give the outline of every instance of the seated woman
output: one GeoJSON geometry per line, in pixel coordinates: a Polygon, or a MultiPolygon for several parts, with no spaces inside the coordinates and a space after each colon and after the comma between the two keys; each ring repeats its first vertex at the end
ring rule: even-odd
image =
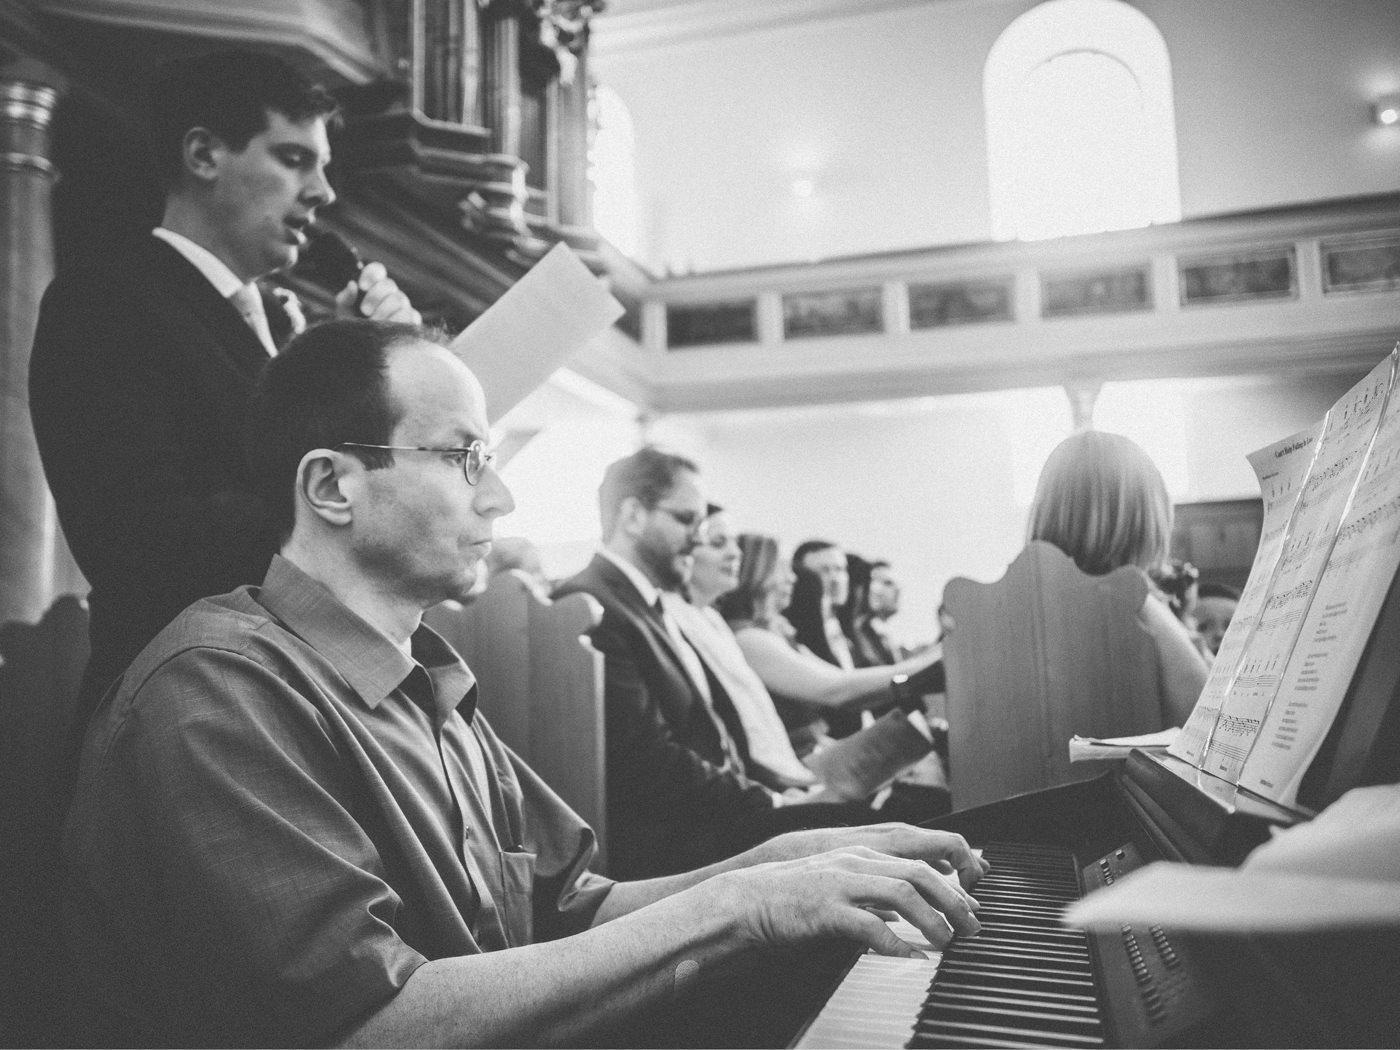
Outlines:
{"type": "Polygon", "coordinates": [[[746,533],[738,538],[741,556],[737,586],[713,602],[729,624],[746,659],[777,704],[800,755],[808,752],[824,734],[823,715],[830,712],[851,712],[888,706],[891,698],[891,678],[897,675],[914,675],[938,661],[940,650],[886,666],[844,670],[823,660],[796,642],[792,628],[781,612],[789,603],[795,576],[783,558],[776,538],[746,533]]]}
{"type": "MultiPolygon", "coordinates": [[[[943,786],[898,784],[873,796],[860,793],[839,770],[833,782],[825,784],[798,758],[765,684],[748,662],[734,632],[715,609],[715,602],[741,583],[741,550],[727,515],[713,507],[706,520],[700,544],[695,548],[688,603],[671,594],[662,598],[688,639],[718,679],[733,706],[733,711],[718,710],[741,747],[748,775],[775,790],[786,791],[790,802],[817,801],[865,801],[889,819],[920,821],[948,812],[948,797],[943,786]]],[[[891,668],[874,675],[862,674],[861,695],[881,696],[889,691],[891,668]]],[[[900,761],[887,752],[888,775],[907,774],[927,752],[927,744],[919,745],[915,756],[900,761]]],[[[809,655],[805,658],[818,665],[819,673],[842,673],[809,655]]]]}
{"type": "Polygon", "coordinates": [[[889,562],[882,559],[868,560],[858,555],[847,554],[849,589],[847,602],[836,610],[837,617],[850,642],[851,654],[856,667],[890,665],[913,654],[898,642],[889,631],[888,620],[899,612],[901,590],[889,562]]]}
{"type": "MultiPolygon", "coordinates": [[[[669,593],[662,599],[688,639],[719,680],[733,706],[740,730],[731,734],[744,742],[748,775],[774,790],[812,789],[819,779],[799,760],[765,685],[748,663],[730,627],[714,607],[715,600],[738,586],[741,554],[728,514],[714,506],[704,522],[703,537],[693,553],[693,565],[688,587],[689,602],[669,593]]],[[[727,721],[728,712],[718,712],[727,721]]]]}
{"type": "Polygon", "coordinates": [[[847,555],[839,546],[827,540],[813,539],[800,543],[792,555],[791,566],[795,576],[794,593],[784,615],[793,630],[796,641],[826,662],[845,669],[856,666],[845,627],[838,613],[848,602],[850,581],[847,555]]]}
{"type": "Polygon", "coordinates": [[[1210,668],[1193,643],[1189,629],[1172,613],[1169,597],[1153,584],[1147,573],[1167,561],[1172,522],[1172,508],[1162,476],[1147,454],[1136,443],[1121,435],[1089,430],[1073,434],[1054,449],[1041,472],[1029,517],[1028,540],[1044,540],[1058,547],[1088,575],[1103,575],[1123,566],[1135,566],[1149,582],[1149,595],[1139,615],[1155,646],[1163,687],[1163,724],[1159,727],[1144,726],[1142,731],[1184,724],[1200,694],[1210,668]]]}

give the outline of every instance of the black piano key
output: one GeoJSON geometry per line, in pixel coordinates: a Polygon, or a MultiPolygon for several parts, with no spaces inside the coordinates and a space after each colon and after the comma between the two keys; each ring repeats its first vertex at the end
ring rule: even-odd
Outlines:
{"type": "Polygon", "coordinates": [[[998,967],[986,964],[975,967],[956,967],[944,972],[945,962],[934,981],[934,989],[955,982],[964,986],[980,988],[1029,989],[1071,994],[1093,994],[1096,990],[1091,976],[1038,973],[1015,967],[998,967]]]}
{"type": "Polygon", "coordinates": [[[1015,931],[1006,932],[985,930],[977,938],[979,943],[985,948],[1034,950],[1043,954],[1052,955],[1068,959],[1085,957],[1086,951],[1085,946],[1078,944],[1043,940],[1015,931]]]}
{"type": "Polygon", "coordinates": [[[1074,899],[1050,893],[1038,893],[1028,889],[1016,888],[1002,888],[993,893],[985,892],[979,885],[973,895],[982,906],[995,906],[1010,907],[1023,906],[1051,909],[1060,908],[1074,899]]]}
{"type": "Polygon", "coordinates": [[[957,941],[947,949],[919,1018],[911,1046],[1101,1046],[1105,1039],[1088,938],[1083,932],[1064,929],[1060,921],[1065,906],[1080,896],[1077,866],[1072,854],[1051,848],[991,846],[984,852],[994,867],[973,891],[982,907],[977,914],[984,929],[977,937],[957,941]]]}
{"type": "MultiPolygon", "coordinates": [[[[1035,1027],[1044,1032],[1091,1038],[1102,1038],[1102,1026],[1098,1016],[1053,1009],[1037,1004],[1014,1006],[986,1003],[961,1002],[946,1004],[935,1021],[926,1022],[932,1030],[942,1025],[962,1023],[1001,1024],[1026,1028],[1035,1027]]],[[[916,1028],[916,1034],[923,1029],[925,1022],[921,1022],[916,1028]]]]}
{"type": "Polygon", "coordinates": [[[1059,955],[1012,947],[987,945],[978,947],[966,946],[958,953],[957,960],[971,965],[983,961],[991,961],[1009,963],[1015,966],[1039,971],[1089,974],[1093,970],[1088,958],[1059,955]]]}
{"type": "Polygon", "coordinates": [[[908,1045],[912,1047],[956,1047],[979,1046],[1014,1047],[1095,1047],[1104,1045],[1105,1039],[1101,1029],[1078,1032],[1048,1031],[1039,1026],[955,1018],[919,1027],[908,1045]]]}
{"type": "Polygon", "coordinates": [[[1097,1016],[1097,997],[1093,995],[1041,989],[1011,989],[1000,987],[990,989],[980,985],[964,985],[946,983],[930,991],[927,1000],[931,1012],[941,1003],[980,1004],[1004,1001],[1009,1004],[1031,1004],[1086,1016],[1097,1016]]]}

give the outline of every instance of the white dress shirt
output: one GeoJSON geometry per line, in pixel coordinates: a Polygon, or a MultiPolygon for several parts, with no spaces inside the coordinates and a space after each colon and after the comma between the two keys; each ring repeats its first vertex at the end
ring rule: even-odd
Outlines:
{"type": "Polygon", "coordinates": [[[220,295],[231,301],[271,356],[276,354],[276,346],[273,340],[257,282],[242,282],[234,272],[212,252],[183,235],[163,227],[157,227],[152,231],[153,235],[169,244],[203,275],[220,295]]]}

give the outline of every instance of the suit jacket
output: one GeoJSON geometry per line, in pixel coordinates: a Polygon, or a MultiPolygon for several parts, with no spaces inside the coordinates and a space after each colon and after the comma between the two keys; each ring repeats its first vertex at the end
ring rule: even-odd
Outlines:
{"type": "MultiPolygon", "coordinates": [[[[88,709],[106,686],[168,621],[195,599],[260,582],[278,545],[264,503],[254,494],[244,460],[242,434],[246,402],[268,354],[232,304],[223,299],[203,275],[168,244],[148,235],[123,253],[78,263],[60,273],[43,297],[30,368],[30,407],[41,456],[65,535],[92,589],[90,596],[92,655],[83,691],[88,709]]],[[[266,295],[270,327],[285,334],[287,314],[266,295]]]]}
{"type": "MultiPolygon", "coordinates": [[[[771,795],[729,763],[718,728],[701,695],[687,673],[662,620],[615,565],[597,555],[583,571],[561,584],[556,595],[583,592],[593,595],[603,606],[603,617],[589,637],[605,658],[606,777],[610,874],[623,878],[639,878],[687,870],[731,854],[753,837],[746,830],[772,813],[771,795]]],[[[731,705],[719,681],[707,670],[712,702],[720,716],[731,705]]]]}
{"type": "Polygon", "coordinates": [[[853,660],[857,667],[887,666],[895,663],[902,658],[892,647],[887,636],[873,626],[873,618],[867,615],[857,619],[850,637],[853,660]]]}

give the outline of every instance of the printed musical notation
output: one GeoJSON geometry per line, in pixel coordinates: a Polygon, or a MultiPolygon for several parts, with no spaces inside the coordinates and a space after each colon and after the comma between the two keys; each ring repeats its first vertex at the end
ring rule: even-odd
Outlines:
{"type": "Polygon", "coordinates": [[[1198,765],[1202,763],[1243,651],[1259,630],[1270,588],[1279,567],[1289,525],[1298,504],[1298,496],[1316,456],[1323,427],[1322,422],[1254,453],[1248,458],[1259,479],[1264,505],[1264,517],[1260,544],[1235,615],[1222,642],[1200,698],[1170,753],[1198,765]]]}
{"type": "Polygon", "coordinates": [[[1222,643],[1200,699],[1171,752],[1207,771],[1290,806],[1296,802],[1298,786],[1343,700],[1382,603],[1400,566],[1400,393],[1394,390],[1400,368],[1399,344],[1389,357],[1338,401],[1318,425],[1250,455],[1265,501],[1265,523],[1260,545],[1236,615],[1222,643]]]}

